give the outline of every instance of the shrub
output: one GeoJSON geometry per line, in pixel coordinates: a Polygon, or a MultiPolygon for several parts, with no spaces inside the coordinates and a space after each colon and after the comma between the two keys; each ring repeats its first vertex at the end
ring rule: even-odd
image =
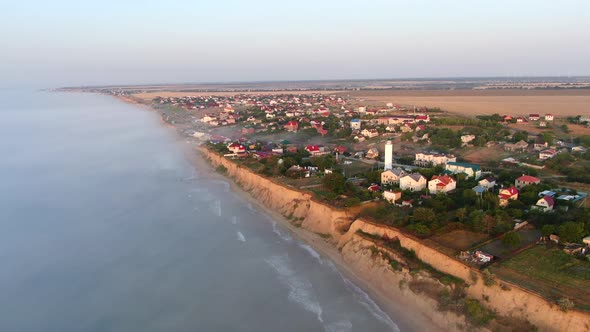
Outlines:
{"type": "Polygon", "coordinates": [[[223,174],[227,174],[227,169],[224,165],[220,165],[216,167],[216,171],[219,173],[223,174]]]}
{"type": "Polygon", "coordinates": [[[562,311],[566,312],[573,308],[574,306],[574,302],[568,298],[566,297],[560,298],[557,302],[559,306],[562,311]]]}
{"type": "Polygon", "coordinates": [[[467,317],[469,321],[475,325],[485,325],[494,318],[494,312],[486,308],[480,304],[478,300],[472,299],[467,299],[465,302],[465,308],[467,317]]]}
{"type": "Polygon", "coordinates": [[[492,286],[496,284],[496,276],[486,269],[486,270],[483,271],[483,280],[485,285],[488,286],[492,286]]]}
{"type": "Polygon", "coordinates": [[[470,271],[470,278],[473,283],[473,284],[477,283],[478,279],[478,276],[476,272],[474,271],[470,271]]]}

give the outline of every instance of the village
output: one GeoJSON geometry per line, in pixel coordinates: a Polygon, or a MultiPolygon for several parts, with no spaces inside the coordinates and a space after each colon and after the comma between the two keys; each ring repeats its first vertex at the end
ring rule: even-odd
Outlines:
{"type": "MultiPolygon", "coordinates": [[[[517,261],[543,247],[557,260],[573,259],[567,277],[572,282],[587,280],[590,263],[590,217],[584,183],[589,183],[590,157],[588,151],[590,140],[586,136],[572,137],[567,126],[588,126],[588,116],[560,119],[551,114],[497,115],[462,118],[434,109],[389,103],[379,106],[342,95],[306,94],[262,95],[207,97],[155,98],[154,104],[163,109],[164,118],[180,127],[188,138],[201,141],[211,149],[259,174],[270,177],[284,185],[313,193],[316,199],[336,207],[358,211],[359,216],[401,229],[436,246],[441,251],[475,267],[491,271],[497,276],[560,296],[554,288],[547,287],[555,277],[562,278],[565,271],[556,272],[554,276],[536,280],[528,267],[517,261]]],[[[590,294],[576,304],[590,308],[590,294]]],[[[561,291],[570,296],[573,290],[561,286],[561,291]]]]}

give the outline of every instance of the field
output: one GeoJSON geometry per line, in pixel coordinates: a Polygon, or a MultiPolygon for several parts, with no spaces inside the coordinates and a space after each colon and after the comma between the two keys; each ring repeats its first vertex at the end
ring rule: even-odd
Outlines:
{"type": "Polygon", "coordinates": [[[484,240],[488,237],[486,234],[472,232],[464,230],[455,230],[450,232],[436,236],[430,239],[444,246],[458,251],[462,251],[466,250],[471,247],[476,243],[480,242],[484,240]]]}
{"type": "Polygon", "coordinates": [[[540,294],[550,299],[555,300],[565,296],[573,300],[577,309],[590,310],[590,262],[579,260],[565,253],[559,249],[542,246],[535,246],[496,266],[492,267],[492,271],[503,279],[513,282],[540,294]]]}
{"type": "Polygon", "coordinates": [[[438,107],[448,112],[473,117],[479,115],[489,115],[495,113],[517,115],[527,115],[531,113],[537,113],[541,114],[550,113],[560,117],[590,113],[590,89],[581,89],[577,90],[406,90],[354,91],[346,94],[371,102],[386,103],[390,102],[401,105],[424,107],[438,107]]]}

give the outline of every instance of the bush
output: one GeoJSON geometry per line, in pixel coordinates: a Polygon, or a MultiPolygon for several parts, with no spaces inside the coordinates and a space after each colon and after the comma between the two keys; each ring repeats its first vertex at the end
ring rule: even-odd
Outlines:
{"type": "Polygon", "coordinates": [[[219,173],[223,174],[227,174],[227,170],[228,171],[226,167],[222,165],[220,165],[216,167],[216,171],[219,173]]]}
{"type": "Polygon", "coordinates": [[[345,205],[343,206],[350,207],[355,206],[360,204],[361,202],[361,200],[357,197],[353,197],[346,199],[343,204],[345,205]]]}
{"type": "Polygon", "coordinates": [[[484,284],[487,286],[492,286],[496,284],[496,276],[486,269],[482,272],[484,284]]]}
{"type": "Polygon", "coordinates": [[[465,304],[466,314],[469,321],[475,325],[485,325],[494,318],[494,312],[486,308],[480,304],[478,300],[472,299],[466,299],[465,304]]]}
{"type": "Polygon", "coordinates": [[[573,308],[574,306],[574,302],[568,298],[566,297],[560,298],[557,302],[559,306],[562,311],[566,312],[573,308]]]}

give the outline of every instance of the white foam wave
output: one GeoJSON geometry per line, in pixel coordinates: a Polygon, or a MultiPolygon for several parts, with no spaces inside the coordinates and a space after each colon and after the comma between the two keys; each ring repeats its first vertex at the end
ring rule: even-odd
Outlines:
{"type": "Polygon", "coordinates": [[[237,233],[237,237],[239,241],[244,242],[246,242],[246,240],[243,234],[239,231],[237,233]]]}
{"type": "Polygon", "coordinates": [[[321,264],[323,264],[321,257],[318,252],[314,250],[311,246],[308,245],[303,243],[299,243],[299,247],[305,250],[306,251],[321,264]]]}
{"type": "Polygon", "coordinates": [[[283,240],[287,242],[291,242],[292,241],[292,237],[288,234],[287,233],[280,230],[276,222],[273,221],[272,224],[273,232],[277,235],[283,240]]]}
{"type": "Polygon", "coordinates": [[[215,200],[211,205],[210,203],[210,207],[213,213],[217,215],[219,217],[221,217],[221,201],[219,200],[215,200]]]}
{"type": "Polygon", "coordinates": [[[324,327],[326,331],[327,332],[347,332],[352,331],[352,323],[348,320],[342,320],[334,322],[325,325],[324,327]]]}
{"type": "Polygon", "coordinates": [[[376,318],[384,323],[390,327],[392,331],[396,332],[400,331],[399,327],[395,324],[387,314],[371,299],[369,295],[352,282],[340,274],[345,283],[352,292],[353,292],[354,296],[359,302],[362,305],[376,318]]]}
{"type": "Polygon", "coordinates": [[[283,256],[272,256],[264,261],[268,264],[278,273],[280,280],[286,284],[289,288],[289,292],[288,299],[301,305],[304,309],[317,315],[318,320],[323,323],[322,312],[322,308],[319,302],[315,298],[312,285],[309,280],[299,277],[292,268],[288,265],[287,257],[283,256]]]}

